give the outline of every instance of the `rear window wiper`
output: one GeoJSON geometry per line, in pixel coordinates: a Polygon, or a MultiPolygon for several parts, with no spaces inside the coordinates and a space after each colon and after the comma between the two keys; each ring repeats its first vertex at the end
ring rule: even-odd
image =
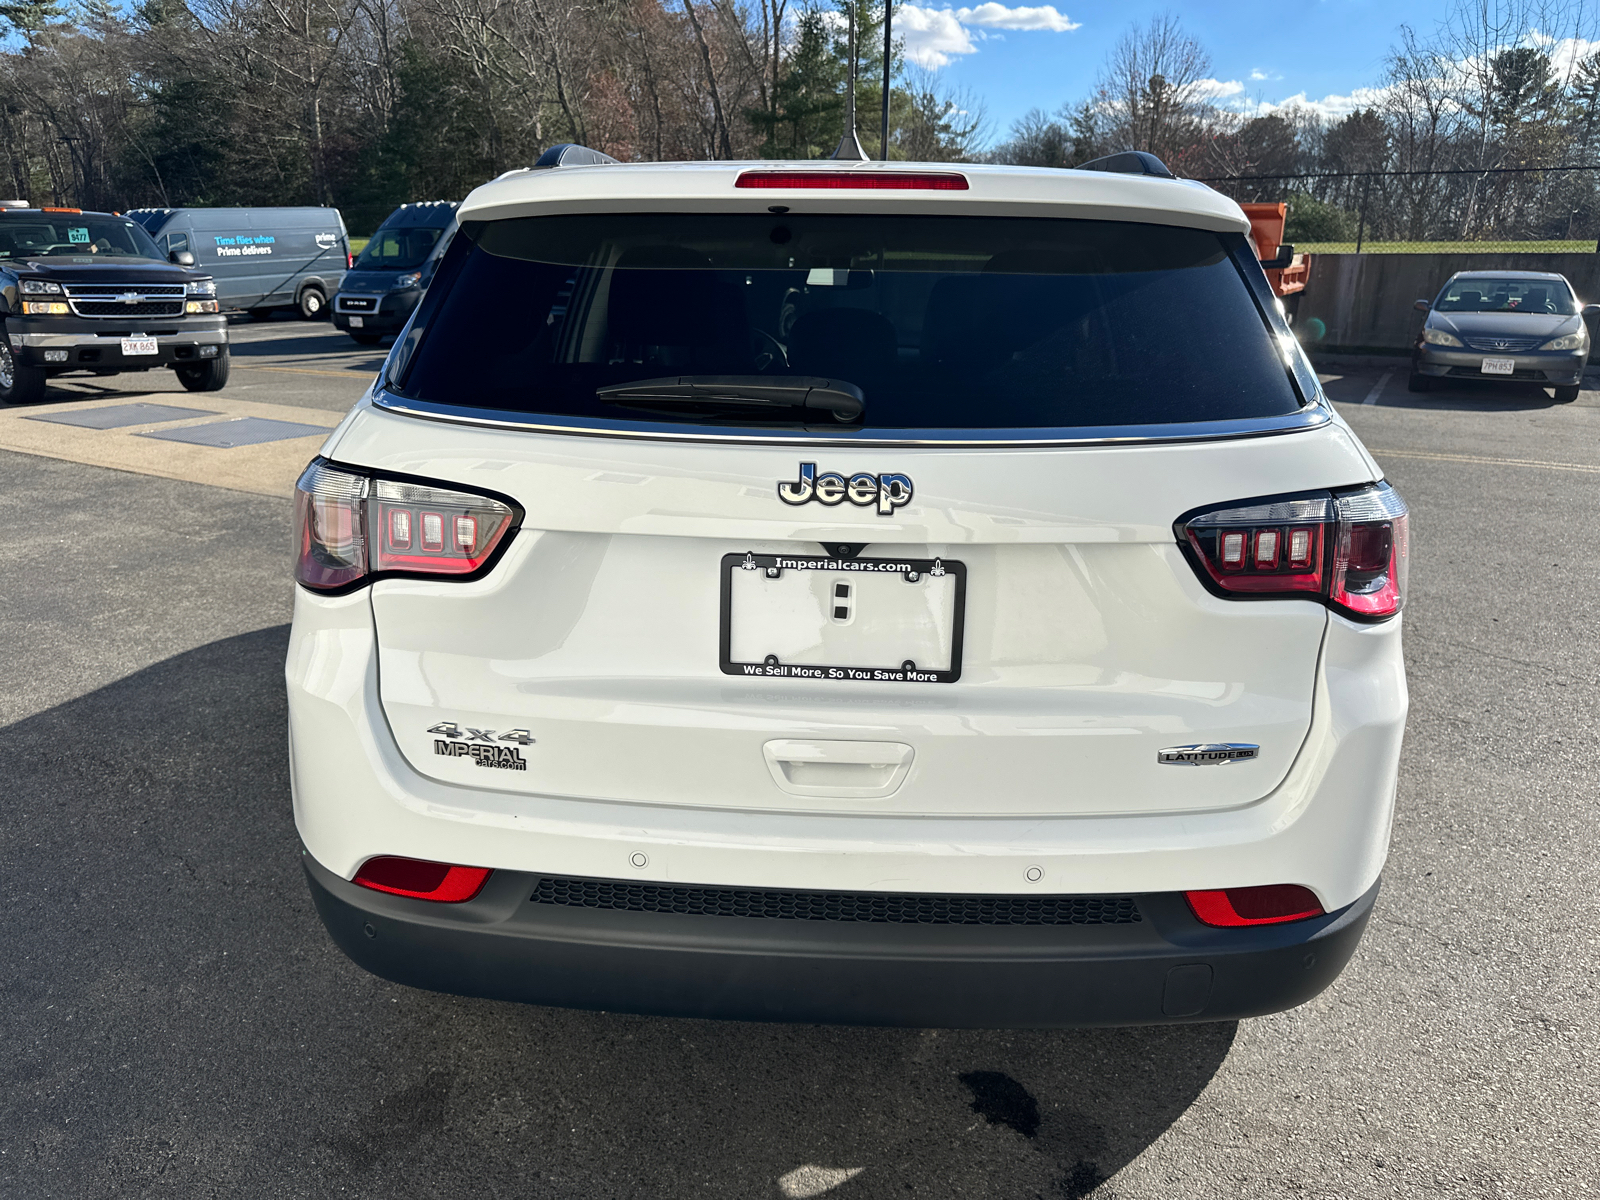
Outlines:
{"type": "Polygon", "coordinates": [[[858,421],[865,411],[864,393],[856,385],[836,379],[793,376],[685,375],[634,381],[597,388],[598,399],[625,407],[698,407],[770,410],[797,409],[829,412],[841,424],[858,421]]]}

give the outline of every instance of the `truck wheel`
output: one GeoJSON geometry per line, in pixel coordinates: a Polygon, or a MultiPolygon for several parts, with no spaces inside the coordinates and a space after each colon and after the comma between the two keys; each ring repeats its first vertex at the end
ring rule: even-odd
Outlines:
{"type": "Polygon", "coordinates": [[[1578,398],[1580,391],[1580,385],[1564,385],[1553,388],[1555,401],[1559,403],[1570,403],[1578,398]]]}
{"type": "Polygon", "coordinates": [[[1415,393],[1422,393],[1432,391],[1434,381],[1433,378],[1413,371],[1408,377],[1408,391],[1415,393]]]}
{"type": "Polygon", "coordinates": [[[350,332],[351,338],[358,344],[365,346],[376,345],[381,342],[381,335],[375,334],[350,332]]]}
{"type": "Polygon", "coordinates": [[[307,287],[301,292],[298,303],[299,310],[303,319],[310,320],[323,319],[326,315],[326,299],[322,291],[315,287],[307,287]]]}
{"type": "Polygon", "coordinates": [[[228,350],[223,347],[217,358],[192,365],[182,365],[175,368],[175,372],[184,389],[193,392],[219,391],[227,384],[230,372],[230,360],[228,350]]]}
{"type": "Polygon", "coordinates": [[[0,403],[9,404],[33,403],[42,399],[45,391],[46,374],[43,368],[19,365],[15,360],[7,336],[0,334],[0,403]]]}

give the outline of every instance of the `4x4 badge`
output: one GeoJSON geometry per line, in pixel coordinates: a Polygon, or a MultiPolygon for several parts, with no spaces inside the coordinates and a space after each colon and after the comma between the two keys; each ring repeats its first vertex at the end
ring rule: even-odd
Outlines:
{"type": "Polygon", "coordinates": [[[895,509],[909,503],[913,494],[913,485],[908,476],[901,474],[878,475],[862,472],[846,477],[834,472],[817,475],[815,463],[801,463],[798,480],[779,483],[776,490],[783,503],[798,506],[814,500],[830,507],[848,499],[854,505],[865,507],[875,506],[879,516],[891,516],[895,509]]]}
{"type": "Polygon", "coordinates": [[[1172,747],[1158,751],[1158,762],[1167,765],[1223,765],[1234,762],[1259,758],[1260,745],[1237,743],[1214,743],[1172,747]]]}

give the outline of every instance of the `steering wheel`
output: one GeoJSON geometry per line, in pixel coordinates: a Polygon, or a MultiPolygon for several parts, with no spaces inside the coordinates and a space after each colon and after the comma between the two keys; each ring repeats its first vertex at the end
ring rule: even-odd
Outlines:
{"type": "Polygon", "coordinates": [[[755,330],[756,345],[755,364],[758,372],[764,372],[775,364],[784,369],[789,367],[786,349],[776,338],[762,330],[755,330]]]}

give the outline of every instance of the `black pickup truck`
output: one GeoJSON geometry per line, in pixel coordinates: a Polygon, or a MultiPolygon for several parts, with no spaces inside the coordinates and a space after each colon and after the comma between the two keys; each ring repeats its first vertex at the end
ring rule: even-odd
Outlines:
{"type": "Polygon", "coordinates": [[[140,225],[124,216],[62,208],[23,208],[11,203],[0,206],[0,403],[22,403],[41,399],[49,376],[84,370],[102,376],[169,366],[189,391],[216,391],[226,384],[229,373],[228,330],[218,305],[214,280],[193,270],[194,258],[188,250],[165,255],[140,225]]]}

